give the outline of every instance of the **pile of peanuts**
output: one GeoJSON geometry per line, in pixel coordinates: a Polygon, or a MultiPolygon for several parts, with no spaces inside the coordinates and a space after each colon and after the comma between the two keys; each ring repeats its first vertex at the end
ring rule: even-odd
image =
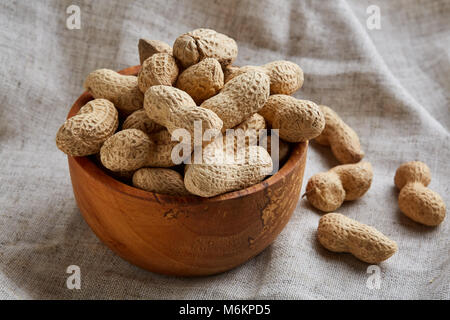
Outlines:
{"type": "Polygon", "coordinates": [[[220,163],[217,154],[234,152],[238,145],[226,149],[223,134],[229,129],[258,132],[269,127],[279,130],[280,161],[284,161],[289,153],[289,143],[303,142],[318,136],[325,127],[325,117],[314,102],[295,99],[291,95],[303,86],[303,70],[297,64],[287,61],[274,61],[261,66],[246,66],[240,68],[232,65],[238,54],[236,42],[228,36],[209,29],[197,29],[177,37],[172,47],[162,41],[141,39],[138,45],[141,67],[137,76],[122,75],[110,69],[100,69],[88,74],[83,86],[95,98],[81,108],[77,115],[67,120],[58,131],[56,141],[58,148],[67,154],[73,156],[96,155],[102,165],[116,177],[131,181],[133,186],[148,191],[178,196],[187,195],[210,197],[245,188],[260,182],[273,172],[273,161],[270,154],[271,136],[264,136],[265,144],[245,143],[245,157],[234,157],[235,162],[220,163]],[[208,141],[198,141],[194,139],[196,122],[201,124],[201,136],[210,135],[208,141]],[[174,139],[180,128],[190,135],[190,141],[174,139]],[[191,161],[193,150],[202,150],[202,162],[191,161]],[[184,156],[181,164],[173,161],[173,154],[184,156]]]}
{"type": "MultiPolygon", "coordinates": [[[[56,135],[57,147],[70,156],[94,156],[105,169],[115,177],[129,182],[134,186],[143,190],[177,196],[190,195],[210,197],[245,188],[260,182],[272,172],[273,168],[270,146],[271,136],[266,136],[264,146],[245,143],[245,158],[224,164],[215,162],[218,154],[234,151],[224,147],[224,132],[228,129],[253,130],[257,132],[267,128],[277,129],[279,133],[279,154],[281,163],[289,156],[289,144],[315,139],[318,143],[330,146],[333,153],[342,164],[325,173],[316,174],[309,180],[306,191],[307,199],[314,207],[326,212],[336,211],[344,201],[354,200],[364,195],[370,187],[373,175],[370,162],[360,162],[364,155],[357,135],[331,108],[317,105],[311,101],[296,99],[291,95],[302,87],[304,81],[303,70],[291,61],[274,61],[261,66],[233,66],[238,50],[236,42],[228,36],[209,29],[197,29],[177,37],[172,47],[162,41],[140,39],[138,46],[141,68],[137,76],[122,75],[110,69],[100,69],[88,74],[83,86],[94,98],[80,109],[78,114],[65,121],[56,135]],[[172,154],[181,154],[184,158],[192,158],[192,151],[201,148],[203,161],[195,162],[174,163],[172,154]],[[196,122],[201,122],[201,136],[209,135],[209,142],[194,140],[196,122]],[[190,142],[174,140],[178,129],[183,129],[190,134],[190,142]],[[250,162],[248,155],[257,155],[257,161],[250,162]]],[[[320,219],[318,233],[319,242],[330,250],[337,252],[350,252],[363,261],[377,263],[386,259],[396,252],[397,245],[378,231],[337,213],[328,213],[320,219]]],[[[399,200],[400,210],[414,220],[427,225],[438,225],[445,218],[445,205],[439,195],[426,188],[430,181],[430,172],[424,163],[414,162],[402,165],[397,171],[395,183],[401,190],[399,200]]]]}

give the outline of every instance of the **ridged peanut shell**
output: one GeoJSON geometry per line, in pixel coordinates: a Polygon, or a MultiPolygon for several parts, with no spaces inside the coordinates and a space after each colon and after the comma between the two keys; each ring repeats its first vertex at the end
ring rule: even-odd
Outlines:
{"type": "Polygon", "coordinates": [[[246,148],[245,157],[241,163],[238,156],[235,163],[231,162],[214,162],[220,150],[213,150],[215,143],[213,142],[207,146],[204,154],[203,163],[199,164],[187,164],[184,181],[188,191],[196,195],[203,197],[210,197],[236,190],[243,189],[260,182],[269,174],[272,172],[272,159],[265,149],[259,146],[250,146],[246,148]],[[257,161],[250,161],[249,153],[255,155],[257,161]]]}
{"type": "Polygon", "coordinates": [[[76,115],[65,121],[58,131],[56,137],[56,144],[59,149],[65,153],[72,156],[85,156],[98,153],[102,145],[108,138],[114,134],[118,126],[118,113],[114,105],[110,101],[103,99],[95,99],[83,106],[76,115]]]}
{"type": "Polygon", "coordinates": [[[153,55],[149,59],[145,60],[140,71],[138,75],[138,82],[139,88],[143,94],[148,90],[149,87],[157,85],[164,85],[171,86],[176,82],[179,72],[177,64],[173,56],[169,54],[165,53],[158,53],[153,55]]]}
{"type": "Polygon", "coordinates": [[[184,180],[180,173],[176,172],[175,170],[158,168],[141,168],[134,173],[132,180],[133,186],[147,191],[164,194],[175,195],[181,196],[190,194],[186,189],[184,185],[184,180]]]}
{"type": "Polygon", "coordinates": [[[443,200],[439,194],[429,189],[419,182],[407,183],[401,190],[398,199],[400,210],[411,219],[419,223],[429,226],[437,226],[445,219],[446,213],[446,207],[443,200]]]}
{"type": "Polygon", "coordinates": [[[334,252],[345,252],[350,253],[360,260],[372,264],[377,264],[391,257],[398,249],[396,242],[390,239],[374,228],[347,217],[338,213],[328,213],[320,218],[317,232],[317,236],[320,243],[327,249],[334,252]]]}
{"type": "Polygon", "coordinates": [[[266,74],[259,72],[249,72],[236,77],[225,85],[220,93],[204,101],[200,106],[215,112],[223,122],[223,129],[233,128],[263,108],[269,97],[270,89],[270,79],[266,74]]]}
{"type": "Polygon", "coordinates": [[[84,83],[84,88],[96,99],[106,99],[112,102],[119,112],[121,114],[126,116],[143,107],[143,101],[144,95],[139,89],[138,84],[138,80],[136,76],[130,76],[122,75],[112,70],[106,69],[100,69],[92,72],[88,75],[84,83]]]}
{"type": "Polygon", "coordinates": [[[370,188],[373,177],[372,165],[368,162],[361,162],[356,164],[350,164],[337,166],[331,169],[327,172],[318,173],[311,177],[308,182],[306,188],[306,193],[308,201],[316,208],[322,211],[327,212],[334,211],[340,207],[344,201],[350,201],[355,200],[363,196],[370,188]]]}
{"type": "Polygon", "coordinates": [[[144,109],[143,108],[134,112],[127,117],[122,125],[122,130],[129,129],[137,129],[142,131],[149,135],[155,132],[162,131],[160,130],[166,129],[162,126],[161,126],[149,118],[148,117],[144,109]]]}
{"type": "MultiPolygon", "coordinates": [[[[174,163],[172,159],[172,152],[175,146],[176,146],[180,143],[177,141],[171,141],[171,134],[165,129],[160,131],[149,135],[150,139],[153,143],[151,150],[147,159],[146,166],[151,167],[171,167],[176,165],[180,163],[174,163]]],[[[185,154],[186,158],[190,156],[185,154]]]]}
{"type": "Polygon", "coordinates": [[[225,70],[225,83],[237,76],[250,71],[257,71],[265,73],[270,77],[270,92],[272,95],[279,94],[291,95],[292,94],[302,87],[304,80],[303,70],[296,64],[292,62],[283,60],[271,62],[262,66],[244,66],[239,68],[237,67],[227,67],[225,70]]]}
{"type": "Polygon", "coordinates": [[[184,68],[191,66],[206,58],[216,58],[222,66],[225,66],[231,64],[237,56],[238,50],[236,42],[231,38],[225,35],[210,29],[197,29],[182,35],[177,38],[173,46],[173,55],[180,61],[184,68]]]}
{"type": "Polygon", "coordinates": [[[300,100],[290,96],[284,95],[271,95],[264,106],[259,112],[267,121],[273,129],[279,129],[279,136],[284,140],[290,142],[303,142],[315,138],[321,133],[325,126],[325,119],[323,114],[315,103],[307,100],[300,100]]]}
{"type": "Polygon", "coordinates": [[[205,100],[215,95],[223,88],[224,82],[224,75],[221,66],[217,60],[212,58],[207,58],[196,64],[191,66],[182,72],[179,76],[176,84],[177,88],[181,89],[189,94],[197,104],[201,104],[205,100]]]}
{"type": "Polygon", "coordinates": [[[425,187],[429,185],[431,181],[431,172],[428,166],[424,163],[420,161],[413,161],[407,162],[402,164],[396,171],[394,181],[396,186],[400,191],[407,183],[417,182],[421,183],[425,187]]]}
{"type": "Polygon", "coordinates": [[[324,212],[332,212],[339,208],[345,200],[345,192],[342,183],[337,174],[328,172],[322,172],[316,174],[309,179],[306,188],[307,201],[316,208],[324,212]]]}
{"type": "Polygon", "coordinates": [[[136,170],[145,166],[150,153],[151,149],[153,143],[145,133],[136,129],[126,129],[119,132],[107,139],[100,150],[100,158],[103,165],[110,170],[115,172],[122,171],[129,171],[136,170]]]}
{"type": "Polygon", "coordinates": [[[157,123],[167,128],[171,134],[177,129],[182,128],[187,130],[193,140],[194,136],[194,131],[195,121],[200,121],[202,126],[202,135],[205,130],[209,129],[216,130],[219,134],[222,127],[222,120],[212,111],[201,107],[197,107],[194,101],[186,92],[170,86],[157,85],[149,88],[145,95],[144,107],[148,117],[157,123]]]}
{"type": "Polygon", "coordinates": [[[330,108],[326,106],[319,106],[325,117],[326,125],[321,135],[315,138],[315,141],[320,144],[330,146],[333,154],[339,162],[344,164],[351,163],[357,163],[364,157],[364,153],[361,147],[359,138],[355,131],[350,127],[330,108]]]}
{"type": "Polygon", "coordinates": [[[162,41],[156,40],[151,40],[145,39],[141,38],[143,39],[139,39],[138,46],[139,55],[140,59],[140,64],[142,65],[145,60],[157,53],[168,53],[166,54],[172,55],[172,47],[166,43],[162,41]]]}

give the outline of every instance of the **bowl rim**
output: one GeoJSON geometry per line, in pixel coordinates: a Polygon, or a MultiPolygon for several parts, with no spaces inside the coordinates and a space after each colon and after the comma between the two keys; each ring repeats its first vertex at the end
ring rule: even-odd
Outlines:
{"type": "MultiPolygon", "coordinates": [[[[68,155],[69,167],[72,161],[77,164],[85,173],[109,188],[113,190],[130,196],[161,203],[167,202],[172,203],[190,203],[188,204],[199,203],[204,204],[239,198],[260,192],[277,183],[285,179],[300,163],[303,157],[307,151],[308,141],[292,144],[291,147],[289,158],[281,168],[273,175],[259,183],[251,186],[244,189],[233,191],[212,197],[206,198],[194,195],[184,196],[167,195],[143,190],[126,184],[118,180],[111,176],[88,156],[80,157],[74,157],[68,155]]],[[[67,116],[67,119],[75,115],[84,104],[93,99],[91,94],[86,91],[73,103],[67,116]]],[[[129,75],[136,75],[141,66],[134,66],[119,71],[120,74],[129,75]]]]}

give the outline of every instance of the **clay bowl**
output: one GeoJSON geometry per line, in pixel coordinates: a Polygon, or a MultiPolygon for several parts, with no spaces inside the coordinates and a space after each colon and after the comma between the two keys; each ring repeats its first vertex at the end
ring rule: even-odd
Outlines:
{"type": "MultiPolygon", "coordinates": [[[[308,143],[300,143],[293,146],[289,159],[277,173],[260,183],[245,189],[210,198],[202,198],[194,196],[178,197],[148,192],[127,185],[111,177],[89,157],[68,157],[68,161],[75,199],[85,220],[98,237],[112,250],[124,259],[138,266],[153,272],[172,275],[187,276],[194,276],[216,274],[233,268],[245,262],[258,254],[273,242],[288,222],[299,199],[306,159],[308,143]]],[[[87,93],[83,93],[71,108],[68,117],[75,115],[82,106],[93,98],[87,93]]],[[[120,72],[124,74],[137,74],[139,67],[131,67],[120,72]]]]}

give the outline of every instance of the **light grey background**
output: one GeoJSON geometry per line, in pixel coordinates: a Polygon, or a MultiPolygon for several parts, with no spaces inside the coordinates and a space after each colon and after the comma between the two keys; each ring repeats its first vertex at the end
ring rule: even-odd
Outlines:
{"type": "MultiPolygon", "coordinates": [[[[449,136],[450,48],[450,1],[360,1],[175,1],[1,1],[0,9],[0,299],[82,298],[175,298],[206,299],[210,298],[317,299],[450,299],[449,217],[437,228],[429,228],[414,223],[399,212],[393,180],[395,170],[402,162],[416,159],[426,162],[432,170],[431,188],[441,194],[449,206],[450,150],[449,136]],[[399,252],[380,266],[382,271],[381,288],[373,291],[367,288],[367,265],[346,254],[333,254],[320,247],[314,236],[321,215],[301,199],[290,222],[273,245],[252,260],[232,271],[212,277],[188,279],[161,276],[134,267],[114,254],[97,239],[81,217],[73,196],[65,155],[56,148],[54,138],[72,103],[82,92],[82,82],[88,73],[98,68],[121,69],[138,63],[137,42],[140,37],[163,40],[171,44],[178,35],[198,27],[213,28],[234,38],[240,47],[236,65],[260,64],[279,59],[293,60],[305,70],[305,85],[295,96],[331,106],[359,133],[368,161],[372,162],[375,173],[372,187],[362,199],[345,205],[338,211],[373,226],[398,242],[399,252]],[[65,287],[66,269],[72,263],[81,267],[83,289],[70,291],[65,287]],[[81,30],[67,30],[66,25],[66,9],[72,3],[81,8],[81,30]],[[372,3],[381,8],[381,30],[368,30],[366,9],[372,3]]],[[[315,173],[327,170],[337,164],[328,149],[312,144],[310,148],[304,182],[315,173]]]]}

